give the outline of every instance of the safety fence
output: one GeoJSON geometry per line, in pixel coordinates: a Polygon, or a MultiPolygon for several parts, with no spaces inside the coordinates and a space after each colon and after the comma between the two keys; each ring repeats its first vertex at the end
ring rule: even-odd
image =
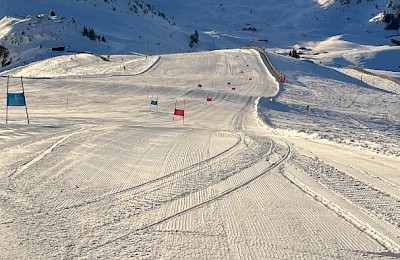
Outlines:
{"type": "Polygon", "coordinates": [[[394,82],[400,85],[400,80],[397,79],[389,76],[372,72],[359,67],[353,66],[349,66],[349,68],[366,74],[383,78],[394,82]]]}
{"type": "Polygon", "coordinates": [[[286,81],[286,76],[277,69],[272,63],[267,53],[263,48],[259,47],[249,47],[247,48],[253,49],[259,52],[262,59],[263,59],[264,63],[268,65],[269,69],[273,72],[274,76],[282,83],[285,83],[286,81]]]}

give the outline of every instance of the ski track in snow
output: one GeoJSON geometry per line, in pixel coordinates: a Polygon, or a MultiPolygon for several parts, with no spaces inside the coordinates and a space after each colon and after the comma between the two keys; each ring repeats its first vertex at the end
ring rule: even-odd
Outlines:
{"type": "MultiPolygon", "coordinates": [[[[87,259],[100,258],[123,259],[130,258],[147,259],[151,258],[286,259],[294,257],[320,259],[389,258],[399,253],[399,199],[398,158],[379,154],[373,156],[388,162],[371,164],[374,169],[363,169],[362,164],[371,157],[368,150],[346,150],[343,158],[329,156],[329,151],[342,153],[343,146],[336,147],[327,142],[312,139],[312,135],[259,125],[259,119],[272,120],[274,126],[284,126],[290,123],[303,127],[299,107],[289,103],[298,97],[284,94],[305,91],[303,84],[326,82],[318,77],[299,76],[295,70],[276,97],[277,83],[267,71],[256,51],[249,50],[226,50],[222,51],[161,56],[144,74],[130,71],[122,77],[99,77],[102,64],[85,65],[87,73],[93,72],[93,78],[77,77],[80,73],[69,70],[65,60],[58,67],[60,79],[40,79],[49,68],[35,64],[36,75],[26,81],[28,101],[31,111],[33,125],[24,127],[22,113],[17,108],[9,112],[13,123],[1,130],[2,157],[0,193],[0,245],[5,259],[22,258],[68,258],[87,259]],[[185,102],[185,123],[178,117],[172,120],[175,103],[181,106],[185,102]],[[274,96],[281,107],[255,98],[274,96]],[[148,104],[156,95],[159,101],[158,112],[148,104]],[[281,109],[289,109],[288,118],[282,118],[281,109]],[[206,102],[207,96],[213,96],[213,102],[206,102]],[[45,103],[56,99],[53,106],[45,103]],[[381,173],[381,168],[388,172],[387,176],[381,173]],[[319,143],[310,149],[311,142],[319,143]],[[358,160],[352,164],[352,155],[358,160]],[[63,101],[69,99],[68,107],[63,101]]],[[[317,104],[310,119],[317,130],[323,130],[340,111],[333,112],[317,104]]],[[[375,126],[364,118],[351,113],[336,120],[338,130],[341,120],[346,121],[344,131],[355,132],[375,126]]],[[[34,71],[28,66],[12,72],[17,76],[34,71]]],[[[314,88],[309,95],[316,99],[319,88],[314,88]]],[[[355,106],[350,99],[343,101],[343,106],[355,106]]],[[[274,58],[279,62],[296,64],[290,60],[274,58]]],[[[377,136],[385,141],[390,138],[375,131],[377,136]]],[[[57,67],[57,59],[53,59],[49,65],[57,67]]],[[[327,84],[342,85],[332,80],[327,84]]]]}

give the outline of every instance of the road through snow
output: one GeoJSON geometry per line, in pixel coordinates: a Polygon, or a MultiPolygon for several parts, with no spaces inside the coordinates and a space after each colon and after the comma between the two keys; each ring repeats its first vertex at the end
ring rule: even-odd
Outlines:
{"type": "MultiPolygon", "coordinates": [[[[351,147],[335,146],[324,141],[276,133],[262,122],[264,108],[257,103],[260,96],[274,97],[279,86],[263,64],[257,52],[250,50],[226,50],[221,51],[167,55],[146,58],[142,57],[116,56],[108,63],[87,54],[48,60],[10,71],[11,76],[31,76],[25,82],[27,99],[32,125],[24,125],[24,111],[14,108],[10,110],[11,123],[0,127],[0,250],[4,259],[94,259],[288,259],[299,258],[323,259],[390,258],[399,255],[399,159],[385,155],[374,155],[375,161],[370,163],[371,157],[351,147]],[[185,121],[173,115],[175,105],[185,109],[185,121]],[[158,99],[158,107],[149,105],[153,99],[158,99]],[[355,188],[355,183],[363,189],[362,193],[355,188]],[[366,162],[375,168],[363,168],[366,162]],[[206,102],[207,97],[212,97],[212,102],[206,102]]],[[[17,78],[10,78],[16,87],[17,78]]]]}

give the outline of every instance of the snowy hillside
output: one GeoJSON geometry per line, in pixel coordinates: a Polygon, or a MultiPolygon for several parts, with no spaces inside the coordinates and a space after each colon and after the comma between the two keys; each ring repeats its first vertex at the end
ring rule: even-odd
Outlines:
{"type": "Polygon", "coordinates": [[[374,23],[369,20],[387,9],[386,1],[378,0],[363,1],[305,0],[284,1],[272,0],[267,2],[260,0],[244,1],[186,1],[180,0],[162,1],[156,0],[136,1],[109,0],[105,1],[83,0],[65,2],[44,0],[27,1],[19,0],[1,0],[0,18],[4,17],[0,22],[0,45],[8,49],[9,54],[4,59],[3,65],[9,63],[14,66],[62,54],[49,51],[51,48],[63,46],[69,51],[87,51],[105,55],[112,54],[128,54],[134,52],[154,54],[230,48],[236,48],[248,45],[255,45],[271,49],[286,55],[292,48],[302,48],[301,57],[318,61],[328,65],[337,67],[355,65],[378,70],[399,71],[399,65],[396,59],[389,60],[385,57],[393,57],[399,53],[399,48],[390,43],[390,39],[400,36],[398,31],[386,31],[384,22],[374,23]],[[91,40],[81,34],[85,27],[91,28],[100,40],[91,40]],[[199,42],[190,48],[190,37],[197,30],[199,34],[199,42]]]}
{"type": "Polygon", "coordinates": [[[0,22],[0,44],[10,51],[5,63],[18,64],[23,64],[61,54],[66,52],[51,52],[52,48],[65,47],[65,51],[76,52],[92,52],[101,54],[129,53],[134,52],[154,54],[159,51],[170,52],[180,50],[175,46],[189,43],[188,36],[180,32],[174,24],[173,20],[161,11],[155,10],[153,6],[142,1],[76,1],[72,2],[36,1],[11,1],[1,0],[0,17],[4,17],[0,22]],[[85,28],[93,29],[94,35],[92,39],[82,34],[85,28]]]}

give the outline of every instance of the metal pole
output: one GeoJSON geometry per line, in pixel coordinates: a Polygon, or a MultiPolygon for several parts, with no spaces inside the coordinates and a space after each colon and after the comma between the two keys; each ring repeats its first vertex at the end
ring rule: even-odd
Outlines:
{"type": "Polygon", "coordinates": [[[183,106],[183,114],[184,112],[183,117],[183,123],[184,125],[185,113],[185,101],[184,99],[183,106]]]}
{"type": "Polygon", "coordinates": [[[174,111],[173,117],[173,121],[174,121],[176,108],[177,106],[177,99],[176,99],[174,111]]]}
{"type": "Polygon", "coordinates": [[[7,78],[7,93],[6,108],[6,124],[8,124],[8,98],[9,84],[9,75],[7,78]]]}
{"type": "Polygon", "coordinates": [[[21,84],[23,92],[22,91],[25,100],[25,104],[26,112],[27,120],[28,124],[30,124],[29,119],[27,106],[26,99],[24,93],[24,89],[22,77],[21,75],[21,84]]]}
{"type": "Polygon", "coordinates": [[[152,109],[153,96],[152,94],[151,98],[150,107],[150,112],[152,110],[151,107],[152,109]]]}

